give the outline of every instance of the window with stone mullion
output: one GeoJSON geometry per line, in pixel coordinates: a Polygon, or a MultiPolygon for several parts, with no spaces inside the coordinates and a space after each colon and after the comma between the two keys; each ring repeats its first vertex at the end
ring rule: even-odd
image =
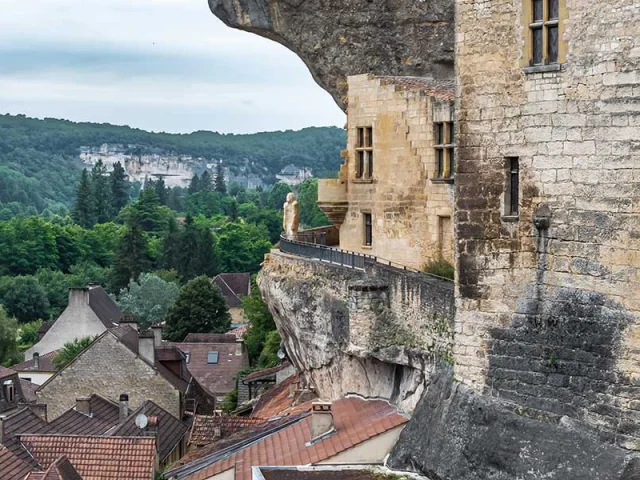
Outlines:
{"type": "Polygon", "coordinates": [[[559,47],[559,0],[532,0],[532,17],[530,25],[531,44],[532,52],[531,65],[537,65],[552,64],[558,62],[559,47]]]}

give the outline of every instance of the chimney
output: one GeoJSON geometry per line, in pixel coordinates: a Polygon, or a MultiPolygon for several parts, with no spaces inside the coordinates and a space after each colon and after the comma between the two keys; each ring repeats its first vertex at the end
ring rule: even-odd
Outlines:
{"type": "Polygon", "coordinates": [[[238,339],[236,342],[235,355],[238,356],[242,356],[243,354],[244,347],[244,343],[242,339],[238,339]]]}
{"type": "Polygon", "coordinates": [[[136,331],[138,331],[138,325],[137,320],[135,316],[130,314],[125,314],[121,317],[120,321],[120,325],[128,325],[136,331]]]}
{"type": "Polygon", "coordinates": [[[334,422],[331,410],[331,402],[312,402],[311,429],[311,440],[312,442],[322,436],[334,430],[334,422]]]}
{"type": "Polygon", "coordinates": [[[159,417],[157,416],[148,416],[148,421],[146,429],[146,435],[148,436],[157,437],[158,433],[159,423],[159,417]]]}
{"type": "Polygon", "coordinates": [[[121,422],[125,420],[128,416],[129,412],[128,411],[128,394],[124,393],[120,395],[119,400],[119,421],[121,422]]]}
{"type": "Polygon", "coordinates": [[[150,330],[139,333],[138,338],[138,355],[153,365],[155,362],[155,340],[154,333],[150,330]]]}
{"type": "Polygon", "coordinates": [[[157,347],[161,346],[162,342],[162,325],[159,323],[153,323],[151,327],[154,337],[154,345],[157,347]]]}
{"type": "Polygon", "coordinates": [[[38,371],[40,367],[39,360],[39,354],[38,352],[34,352],[33,355],[33,366],[34,370],[38,371]]]}
{"type": "Polygon", "coordinates": [[[69,291],[68,305],[77,307],[84,306],[89,304],[89,288],[70,288],[69,291]]]}
{"type": "Polygon", "coordinates": [[[91,398],[89,396],[86,396],[82,397],[77,397],[76,400],[76,411],[85,415],[90,416],[92,415],[90,402],[91,398]]]}

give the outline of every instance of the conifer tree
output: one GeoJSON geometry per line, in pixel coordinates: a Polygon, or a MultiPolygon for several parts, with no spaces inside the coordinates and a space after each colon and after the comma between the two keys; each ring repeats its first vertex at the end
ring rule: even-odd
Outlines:
{"type": "Polygon", "coordinates": [[[114,216],[118,214],[122,208],[123,208],[128,204],[129,198],[129,192],[130,188],[126,173],[120,162],[116,162],[110,175],[111,191],[112,212],[114,216]]]}
{"type": "Polygon", "coordinates": [[[123,236],[117,253],[115,265],[113,270],[112,287],[118,290],[127,286],[131,280],[137,281],[141,272],[147,271],[150,266],[151,262],[148,251],[148,243],[143,231],[139,227],[134,219],[129,219],[126,230],[123,236]]]}
{"type": "Polygon", "coordinates": [[[224,194],[227,192],[224,176],[224,171],[222,165],[222,161],[219,161],[216,168],[215,191],[224,194]]]}
{"type": "Polygon", "coordinates": [[[198,192],[201,190],[200,185],[200,179],[198,175],[199,174],[194,174],[190,182],[190,184],[188,188],[188,192],[189,194],[193,194],[198,192]]]}
{"type": "Polygon", "coordinates": [[[109,180],[105,164],[99,159],[92,169],[91,178],[91,186],[93,199],[94,219],[95,223],[106,223],[112,219],[111,189],[109,184],[109,180]]]}
{"type": "Polygon", "coordinates": [[[205,171],[200,178],[199,189],[199,191],[212,191],[213,189],[213,181],[211,175],[208,171],[209,170],[205,170],[205,171]]]}
{"type": "Polygon", "coordinates": [[[169,190],[167,198],[167,206],[176,212],[181,212],[183,209],[183,205],[181,193],[180,189],[178,187],[174,187],[169,190]]]}
{"type": "Polygon", "coordinates": [[[167,191],[164,180],[161,175],[154,183],[154,188],[159,201],[161,205],[167,205],[167,191]]]}
{"type": "Polygon", "coordinates": [[[71,216],[75,223],[85,228],[90,228],[94,225],[93,216],[93,205],[91,193],[91,183],[89,175],[85,167],[82,173],[81,180],[76,192],[76,199],[72,209],[71,216]]]}
{"type": "Polygon", "coordinates": [[[175,220],[176,219],[171,219],[166,237],[165,237],[163,245],[162,268],[166,270],[173,270],[171,269],[179,270],[182,255],[181,251],[182,245],[181,233],[175,220]]]}
{"type": "Polygon", "coordinates": [[[233,222],[237,222],[238,220],[238,203],[236,199],[234,198],[233,197],[229,205],[229,220],[233,222]]]}
{"type": "Polygon", "coordinates": [[[166,227],[166,218],[154,187],[147,187],[142,191],[138,200],[133,207],[135,220],[138,226],[145,232],[162,232],[166,227]]]}
{"type": "Polygon", "coordinates": [[[231,318],[224,298],[215,284],[206,276],[200,276],[188,282],[180,291],[175,303],[169,310],[166,321],[165,337],[170,341],[182,341],[188,333],[222,333],[227,332],[231,324],[231,318]]]}

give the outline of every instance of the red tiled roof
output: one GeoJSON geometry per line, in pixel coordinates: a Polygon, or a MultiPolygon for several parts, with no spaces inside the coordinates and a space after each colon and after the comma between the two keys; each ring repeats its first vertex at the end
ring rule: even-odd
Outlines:
{"type": "Polygon", "coordinates": [[[185,435],[188,431],[188,427],[175,417],[150,400],[147,400],[123,422],[115,429],[109,432],[109,436],[132,437],[143,437],[146,433],[136,426],[135,419],[140,414],[144,414],[148,416],[154,416],[158,418],[158,426],[157,435],[159,456],[161,461],[167,457],[182,440],[185,435]]]}
{"type": "Polygon", "coordinates": [[[0,444],[0,473],[2,474],[1,478],[6,479],[23,479],[33,468],[5,447],[0,444]]]}
{"type": "Polygon", "coordinates": [[[311,402],[318,398],[312,391],[295,392],[293,396],[290,395],[290,386],[299,384],[299,375],[293,375],[263,394],[258,399],[251,415],[252,417],[271,418],[278,415],[291,414],[310,411],[311,407],[311,402]]]}
{"type": "Polygon", "coordinates": [[[228,334],[210,333],[189,333],[182,342],[185,343],[237,343],[237,338],[234,334],[226,333],[228,334]]]}
{"type": "Polygon", "coordinates": [[[348,397],[332,403],[335,432],[311,444],[310,415],[305,417],[286,426],[263,436],[260,440],[242,444],[235,449],[230,448],[181,467],[172,472],[177,479],[204,480],[235,467],[235,479],[240,480],[248,480],[252,478],[251,467],[260,465],[281,466],[316,464],[365,441],[406,423],[408,419],[398,413],[395,407],[383,400],[367,400],[357,397],[348,397]]]}
{"type": "Polygon", "coordinates": [[[247,427],[252,427],[267,422],[267,419],[252,417],[228,416],[220,416],[196,415],[194,421],[191,431],[189,443],[197,446],[201,446],[209,444],[221,438],[226,437],[238,431],[247,427]],[[215,432],[217,428],[220,432],[215,432]]]}
{"type": "Polygon", "coordinates": [[[51,422],[44,428],[37,432],[21,432],[25,433],[55,434],[60,435],[102,435],[119,422],[119,405],[116,404],[96,394],[90,396],[89,404],[91,413],[90,416],[80,412],[73,407],[68,410],[51,422]]]}
{"type": "Polygon", "coordinates": [[[251,373],[242,378],[243,382],[260,379],[266,377],[273,375],[282,370],[292,365],[286,361],[281,364],[277,366],[271,368],[259,370],[251,373]]]}
{"type": "Polygon", "coordinates": [[[33,359],[29,360],[17,365],[12,366],[12,369],[19,372],[31,371],[52,372],[57,371],[53,365],[52,360],[59,351],[60,350],[55,350],[39,357],[39,368],[37,369],[34,368],[34,363],[33,359]]]}
{"type": "Polygon", "coordinates": [[[277,468],[261,468],[260,471],[265,480],[382,480],[380,479],[389,480],[396,479],[398,480],[407,479],[406,475],[393,475],[386,473],[382,474],[372,469],[367,469],[357,470],[353,469],[347,468],[334,467],[333,469],[306,470],[302,470],[294,468],[289,469],[277,468]]]}
{"type": "Polygon", "coordinates": [[[73,466],[65,456],[62,456],[53,463],[51,465],[46,471],[40,472],[32,472],[23,480],[82,480],[82,477],[78,473],[73,466]]]}
{"type": "Polygon", "coordinates": [[[237,338],[235,339],[239,339],[243,338],[249,329],[250,328],[250,324],[245,324],[232,329],[226,334],[233,335],[237,338]]]}
{"type": "Polygon", "coordinates": [[[221,396],[231,391],[235,386],[235,377],[239,371],[249,366],[248,355],[243,347],[241,355],[236,355],[237,345],[234,338],[234,343],[190,343],[186,342],[174,344],[185,354],[189,353],[189,360],[187,367],[189,371],[201,386],[217,396],[221,396]],[[218,352],[218,364],[207,364],[208,352],[218,352]]]}
{"type": "Polygon", "coordinates": [[[61,456],[66,456],[84,480],[153,480],[155,452],[155,439],[150,437],[104,437],[49,435],[23,435],[20,440],[43,468],[48,468],[61,456]]]}
{"type": "Polygon", "coordinates": [[[3,378],[17,374],[16,373],[16,371],[12,369],[7,368],[0,366],[0,378],[3,378]]]}
{"type": "Polygon", "coordinates": [[[424,92],[428,95],[451,101],[455,99],[455,82],[452,80],[435,80],[431,78],[423,77],[401,76],[378,76],[382,84],[391,84],[396,85],[406,90],[419,90],[424,92]]]}

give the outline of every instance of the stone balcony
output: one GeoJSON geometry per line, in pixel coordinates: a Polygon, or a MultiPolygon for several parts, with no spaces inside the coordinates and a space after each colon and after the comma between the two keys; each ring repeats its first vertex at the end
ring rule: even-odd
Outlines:
{"type": "Polygon", "coordinates": [[[338,229],[342,224],[345,218],[348,209],[347,190],[347,184],[345,180],[339,178],[337,179],[320,179],[318,182],[318,206],[324,212],[327,217],[338,229]]]}

